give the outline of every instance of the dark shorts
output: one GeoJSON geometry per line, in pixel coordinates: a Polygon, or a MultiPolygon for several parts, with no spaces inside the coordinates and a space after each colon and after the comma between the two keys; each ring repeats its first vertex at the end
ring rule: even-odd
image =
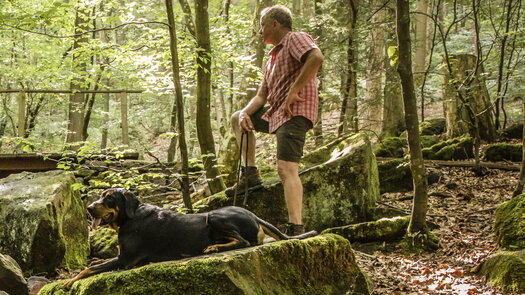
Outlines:
{"type": "MultiPolygon", "coordinates": [[[[299,163],[303,154],[303,146],[304,148],[306,134],[313,126],[312,122],[308,119],[302,116],[294,116],[278,128],[274,133],[277,138],[277,159],[280,160],[299,163]]],[[[263,107],[253,114],[250,117],[256,131],[265,133],[269,133],[269,123],[260,117],[267,111],[268,107],[263,107]]]]}

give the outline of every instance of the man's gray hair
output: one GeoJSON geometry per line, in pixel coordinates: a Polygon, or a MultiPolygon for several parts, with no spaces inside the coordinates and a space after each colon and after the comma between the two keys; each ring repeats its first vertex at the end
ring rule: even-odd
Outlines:
{"type": "Polygon", "coordinates": [[[275,20],[285,27],[291,30],[292,30],[292,14],[290,10],[290,9],[283,5],[278,4],[278,5],[271,6],[264,8],[261,12],[261,19],[263,19],[270,18],[275,20]]]}

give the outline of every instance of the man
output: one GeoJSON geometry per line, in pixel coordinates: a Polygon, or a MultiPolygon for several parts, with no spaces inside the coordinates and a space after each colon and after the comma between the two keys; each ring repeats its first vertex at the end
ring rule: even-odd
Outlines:
{"type": "MultiPolygon", "coordinates": [[[[270,52],[263,80],[258,92],[243,109],[233,114],[232,119],[232,125],[239,145],[242,133],[246,133],[249,139],[247,161],[247,171],[243,171],[240,180],[236,185],[242,191],[246,181],[251,188],[262,183],[255,162],[255,137],[253,131],[275,134],[277,138],[277,159],[278,173],[283,185],[286,204],[289,216],[289,221],[287,233],[292,236],[305,232],[302,220],[303,187],[299,175],[299,161],[302,156],[306,132],[313,127],[317,119],[318,97],[316,74],[323,61],[324,57],[311,36],[305,33],[292,31],[292,19],[290,10],[282,5],[275,5],[264,9],[261,13],[260,30],[264,43],[274,45],[270,52]]],[[[246,145],[244,141],[242,153],[244,157],[246,145]]]]}

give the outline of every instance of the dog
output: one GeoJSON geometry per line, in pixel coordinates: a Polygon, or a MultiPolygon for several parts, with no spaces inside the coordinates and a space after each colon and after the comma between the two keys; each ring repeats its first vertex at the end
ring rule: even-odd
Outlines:
{"type": "Polygon", "coordinates": [[[129,269],[155,262],[174,260],[205,254],[247,247],[262,244],[265,234],[269,235],[276,240],[301,239],[317,235],[317,231],[312,231],[296,236],[288,236],[279,231],[275,226],[261,219],[251,212],[241,207],[230,206],[210,211],[206,213],[186,214],[181,214],[145,203],[141,203],[131,191],[122,188],[103,190],[100,199],[88,206],[87,210],[93,218],[91,229],[95,229],[101,225],[107,225],[118,231],[119,249],[119,255],[109,261],[85,269],[64,284],[64,288],[69,289],[76,281],[99,273],[121,269],[129,269]]]}

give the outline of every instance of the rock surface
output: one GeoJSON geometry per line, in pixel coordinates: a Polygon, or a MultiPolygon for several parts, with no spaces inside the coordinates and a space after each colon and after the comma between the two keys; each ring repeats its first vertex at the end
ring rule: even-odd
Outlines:
{"type": "Polygon", "coordinates": [[[92,257],[100,258],[104,259],[116,257],[118,254],[118,233],[114,230],[106,226],[99,227],[95,230],[89,233],[90,255],[92,257]]]}
{"type": "Polygon", "coordinates": [[[27,284],[22,272],[22,271],[16,261],[8,255],[0,254],[0,290],[6,292],[11,295],[26,295],[28,291],[27,284]]]}
{"type": "Polygon", "coordinates": [[[514,197],[514,198],[501,204],[496,210],[495,225],[494,229],[498,244],[504,248],[514,250],[521,249],[525,249],[525,194],[514,197]]]}
{"type": "MultiPolygon", "coordinates": [[[[322,164],[303,170],[300,174],[305,193],[303,211],[304,221],[308,227],[320,230],[327,228],[371,220],[371,216],[376,202],[380,197],[377,164],[368,138],[363,134],[358,134],[346,138],[329,148],[323,147],[316,157],[304,157],[308,159],[321,159],[327,161],[322,164]]],[[[277,179],[273,182],[265,182],[262,188],[249,193],[247,200],[247,208],[262,218],[276,225],[287,223],[287,215],[282,184],[277,179]]],[[[233,197],[228,196],[224,193],[218,193],[195,204],[195,207],[205,211],[233,204],[233,197]]],[[[245,195],[240,195],[237,199],[237,205],[241,205],[245,195]]]]}
{"type": "Polygon", "coordinates": [[[370,294],[369,282],[358,266],[349,242],[339,235],[327,234],[304,240],[292,240],[275,242],[253,247],[183,260],[152,264],[131,270],[99,274],[76,282],[68,292],[62,289],[63,282],[58,282],[44,287],[41,291],[40,295],[63,294],[88,295],[137,294],[194,294],[198,295],[251,294],[309,295],[314,294],[370,294]]]}
{"type": "Polygon", "coordinates": [[[400,239],[406,232],[410,220],[410,216],[397,216],[399,217],[387,218],[383,218],[376,221],[366,222],[327,229],[322,232],[324,233],[331,233],[340,235],[346,238],[351,242],[362,242],[360,243],[383,241],[390,241],[400,239]]]}
{"type": "Polygon", "coordinates": [[[488,260],[484,262],[481,268],[480,273],[485,276],[488,282],[492,285],[500,287],[507,292],[521,294],[525,293],[525,250],[520,251],[507,251],[499,252],[488,260]]]}
{"type": "Polygon", "coordinates": [[[10,255],[19,263],[25,274],[48,273],[54,272],[56,267],[65,267],[71,269],[82,267],[89,253],[88,239],[88,225],[85,216],[86,211],[78,191],[72,189],[75,179],[72,173],[60,171],[51,171],[39,173],[32,173],[26,172],[12,175],[0,180],[0,234],[0,252],[10,255]]]}

